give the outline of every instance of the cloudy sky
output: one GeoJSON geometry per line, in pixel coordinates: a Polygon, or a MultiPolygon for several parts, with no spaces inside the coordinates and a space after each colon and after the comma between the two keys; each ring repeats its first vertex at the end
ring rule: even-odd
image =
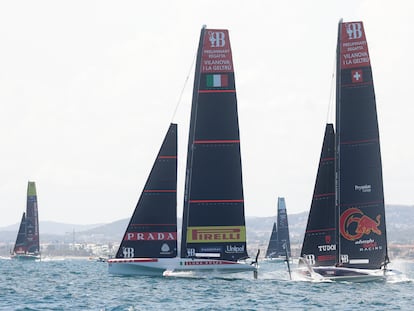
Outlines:
{"type": "Polygon", "coordinates": [[[25,207],[27,181],[35,181],[37,186],[40,219],[81,224],[108,222],[130,217],[166,131],[171,121],[179,123],[179,187],[178,210],[181,217],[185,156],[194,68],[190,68],[196,52],[201,26],[229,29],[235,69],[240,128],[246,215],[271,216],[276,214],[277,196],[285,197],[289,214],[309,210],[326,120],[333,121],[327,112],[330,102],[335,55],[338,20],[364,22],[374,76],[380,131],[386,204],[414,205],[414,147],[411,136],[414,132],[412,92],[414,9],[412,1],[351,0],[347,1],[322,0],[262,1],[227,0],[193,1],[156,0],[148,1],[13,1],[0,1],[0,227],[17,223],[25,207]]]}

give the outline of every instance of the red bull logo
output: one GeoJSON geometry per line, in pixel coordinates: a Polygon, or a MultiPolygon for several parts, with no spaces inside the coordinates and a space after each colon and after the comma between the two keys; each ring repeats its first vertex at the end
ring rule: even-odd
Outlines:
{"type": "Polygon", "coordinates": [[[379,229],[381,217],[381,215],[376,216],[375,220],[364,214],[360,209],[356,208],[349,208],[341,215],[340,220],[340,232],[343,237],[348,240],[353,241],[359,239],[364,235],[368,235],[374,233],[378,235],[382,234],[381,230],[379,229]]]}

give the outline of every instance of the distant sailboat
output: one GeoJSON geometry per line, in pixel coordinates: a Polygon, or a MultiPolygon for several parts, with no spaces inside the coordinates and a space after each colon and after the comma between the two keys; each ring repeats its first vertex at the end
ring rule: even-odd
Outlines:
{"type": "Polygon", "coordinates": [[[256,271],[256,266],[242,261],[247,258],[246,237],[237,105],[233,65],[228,31],[202,28],[201,32],[195,74],[188,146],[184,201],[181,248],[180,257],[177,256],[176,187],[177,170],[176,125],[171,125],[150,175],[115,258],[108,260],[110,273],[118,274],[167,275],[176,271],[210,271],[229,272],[256,271]],[[159,163],[161,156],[163,164],[159,163]]]}
{"type": "Polygon", "coordinates": [[[381,159],[375,96],[368,48],[362,21],[345,23],[340,21],[338,28],[336,110],[336,132],[331,124],[327,124],[311,208],[301,254],[314,276],[333,280],[366,281],[384,278],[388,259],[381,159]]]}
{"type": "Polygon", "coordinates": [[[278,197],[278,203],[277,222],[274,223],[265,258],[273,260],[279,260],[284,261],[291,257],[291,253],[289,231],[288,220],[285,199],[278,197]]]}
{"type": "Polygon", "coordinates": [[[26,212],[24,212],[22,217],[17,236],[15,245],[12,252],[11,257],[14,259],[20,259],[31,260],[40,259],[39,227],[38,216],[37,196],[36,191],[35,182],[28,181],[27,196],[26,212]]]}

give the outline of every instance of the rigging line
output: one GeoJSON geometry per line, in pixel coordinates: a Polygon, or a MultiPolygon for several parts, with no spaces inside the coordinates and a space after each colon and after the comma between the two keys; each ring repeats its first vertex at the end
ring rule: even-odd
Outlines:
{"type": "Polygon", "coordinates": [[[335,103],[334,102],[334,93],[336,82],[335,76],[336,72],[336,53],[334,59],[334,64],[333,66],[331,82],[329,99],[328,108],[326,119],[326,123],[329,123],[329,121],[331,118],[331,116],[333,120],[333,108],[335,103]]]}
{"type": "Polygon", "coordinates": [[[173,121],[175,117],[179,106],[181,102],[183,94],[188,82],[190,76],[192,72],[193,67],[197,57],[197,50],[193,58],[193,60],[189,69],[188,73],[184,82],[184,84],[178,99],[178,101],[175,108],[172,118],[173,121]]]}

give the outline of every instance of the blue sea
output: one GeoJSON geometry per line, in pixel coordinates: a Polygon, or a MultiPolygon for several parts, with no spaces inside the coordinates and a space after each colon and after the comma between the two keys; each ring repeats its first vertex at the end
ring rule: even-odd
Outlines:
{"type": "Polygon", "coordinates": [[[267,262],[261,263],[258,279],[254,279],[252,273],[221,275],[208,274],[203,276],[197,276],[186,274],[169,277],[126,277],[108,275],[106,263],[82,259],[46,259],[39,262],[27,262],[5,259],[0,259],[0,310],[123,310],[127,311],[142,310],[350,310],[414,310],[414,262],[400,261],[393,262],[393,267],[404,273],[391,281],[360,283],[309,282],[297,279],[290,280],[285,263],[267,262]]]}

